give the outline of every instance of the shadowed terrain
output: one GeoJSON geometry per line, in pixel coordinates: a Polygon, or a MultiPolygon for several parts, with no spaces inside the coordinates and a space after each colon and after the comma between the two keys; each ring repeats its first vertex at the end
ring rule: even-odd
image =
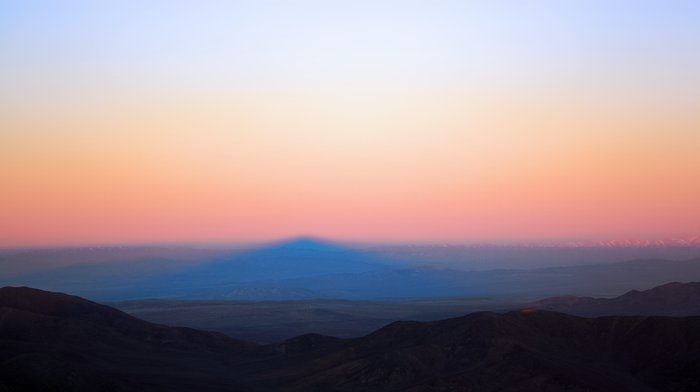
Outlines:
{"type": "Polygon", "coordinates": [[[605,317],[590,319],[546,311],[523,310],[502,314],[480,312],[461,317],[431,322],[398,321],[357,339],[341,339],[312,334],[299,336],[274,345],[258,346],[214,333],[162,326],[142,321],[111,308],[71,296],[26,288],[2,288],[0,296],[0,390],[15,391],[50,390],[76,390],[129,391],[133,390],[276,391],[557,391],[693,391],[700,386],[700,317],[605,317]]]}
{"type": "Polygon", "coordinates": [[[190,300],[141,300],[106,303],[134,316],[156,323],[217,331],[233,337],[264,343],[278,342],[301,334],[312,333],[348,338],[365,335],[385,325],[398,320],[408,320],[431,321],[458,316],[477,311],[511,309],[518,307],[511,301],[502,301],[485,298],[446,298],[436,299],[396,301],[305,300],[295,301],[226,301],[190,300]]]}
{"type": "Polygon", "coordinates": [[[219,331],[235,337],[262,343],[272,343],[306,333],[316,333],[347,338],[365,335],[389,323],[400,320],[432,321],[484,310],[504,312],[512,309],[533,308],[589,317],[620,315],[661,316],[700,316],[700,282],[680,283],[674,282],[643,291],[633,290],[618,297],[610,298],[596,298],[571,296],[553,297],[530,303],[519,302],[514,299],[468,298],[419,299],[415,300],[393,301],[306,300],[298,301],[205,301],[183,300],[143,300],[119,302],[109,304],[137,317],[153,322],[169,325],[219,331]]]}
{"type": "Polygon", "coordinates": [[[607,260],[614,256],[638,255],[639,248],[591,248],[446,247],[443,252],[431,247],[403,248],[358,248],[306,238],[296,240],[252,249],[214,250],[163,248],[117,248],[31,252],[0,255],[0,285],[27,286],[69,293],[100,301],[118,301],[142,299],[198,300],[291,301],[318,299],[375,301],[428,299],[458,297],[487,297],[502,300],[532,301],[551,296],[571,295],[605,297],[619,295],[639,287],[651,287],[671,281],[700,280],[700,248],[690,246],[642,248],[660,251],[668,256],[695,255],[687,259],[639,259],[630,261],[534,268],[536,255],[550,260],[558,256],[569,262],[602,253],[608,255],[599,259],[607,260]],[[501,259],[501,265],[521,264],[519,268],[478,269],[483,261],[501,259]],[[435,256],[448,257],[449,261],[431,258],[435,256]],[[27,262],[37,255],[40,262],[27,262]],[[36,265],[35,270],[28,269],[27,265],[36,265]]]}

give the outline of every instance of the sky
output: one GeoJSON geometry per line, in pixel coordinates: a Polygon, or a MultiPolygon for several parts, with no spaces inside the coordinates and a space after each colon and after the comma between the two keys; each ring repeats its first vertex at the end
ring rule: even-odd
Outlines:
{"type": "Polygon", "coordinates": [[[306,1],[64,1],[0,0],[0,247],[133,243],[227,243],[270,240],[305,235],[348,241],[437,242],[457,243],[675,237],[700,234],[700,22],[700,1],[306,1]]]}

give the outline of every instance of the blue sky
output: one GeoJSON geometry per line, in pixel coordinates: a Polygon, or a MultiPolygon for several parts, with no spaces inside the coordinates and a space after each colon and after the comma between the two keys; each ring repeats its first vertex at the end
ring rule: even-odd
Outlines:
{"type": "Polygon", "coordinates": [[[20,79],[30,71],[40,80],[67,79],[78,82],[158,83],[187,86],[254,86],[319,83],[336,85],[377,82],[413,82],[471,85],[525,84],[590,82],[630,79],[636,83],[663,80],[675,83],[696,77],[700,54],[700,4],[692,1],[350,1],[231,1],[227,2],[139,1],[3,1],[0,7],[0,39],[5,79],[20,79]]]}

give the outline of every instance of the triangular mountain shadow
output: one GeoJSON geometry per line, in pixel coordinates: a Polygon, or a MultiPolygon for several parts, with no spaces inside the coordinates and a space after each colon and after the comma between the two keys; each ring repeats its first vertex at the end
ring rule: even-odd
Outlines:
{"type": "Polygon", "coordinates": [[[390,265],[384,262],[380,258],[345,246],[308,237],[303,237],[286,242],[278,243],[246,252],[220,258],[212,262],[170,275],[153,284],[172,287],[189,288],[219,287],[223,285],[305,278],[327,275],[352,274],[389,269],[390,265]]]}

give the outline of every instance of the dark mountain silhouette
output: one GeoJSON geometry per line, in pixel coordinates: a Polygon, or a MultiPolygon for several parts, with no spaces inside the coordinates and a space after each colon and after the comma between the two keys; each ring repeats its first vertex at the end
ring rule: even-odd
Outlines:
{"type": "Polygon", "coordinates": [[[482,312],[435,322],[397,322],[358,339],[339,339],[313,334],[300,336],[275,345],[256,346],[215,333],[161,326],[141,321],[116,310],[75,297],[26,288],[2,288],[0,296],[0,391],[61,390],[66,391],[465,391],[695,391],[700,387],[700,317],[605,317],[589,319],[554,312],[525,310],[501,314],[482,312]]]}
{"type": "Polygon", "coordinates": [[[256,345],[236,340],[219,333],[197,331],[192,329],[167,327],[142,321],[115,309],[72,296],[27,288],[4,287],[0,292],[0,391],[142,391],[237,390],[238,379],[229,374],[230,364],[259,349],[256,345]]]}
{"type": "Polygon", "coordinates": [[[531,391],[696,391],[700,384],[700,317],[678,319],[662,317],[612,317],[588,319],[551,312],[518,311],[505,314],[475,313],[463,317],[428,323],[412,322],[396,322],[365,337],[339,343],[312,338],[307,350],[297,348],[294,361],[285,360],[280,365],[280,376],[267,381],[271,386],[285,384],[285,390],[298,391],[318,390],[337,391],[531,391]]]}
{"type": "Polygon", "coordinates": [[[700,315],[700,282],[681,283],[673,282],[643,291],[633,290],[615,298],[599,298],[568,296],[554,297],[545,299],[529,304],[528,307],[550,310],[583,316],[632,315],[687,316],[700,315]]]}

